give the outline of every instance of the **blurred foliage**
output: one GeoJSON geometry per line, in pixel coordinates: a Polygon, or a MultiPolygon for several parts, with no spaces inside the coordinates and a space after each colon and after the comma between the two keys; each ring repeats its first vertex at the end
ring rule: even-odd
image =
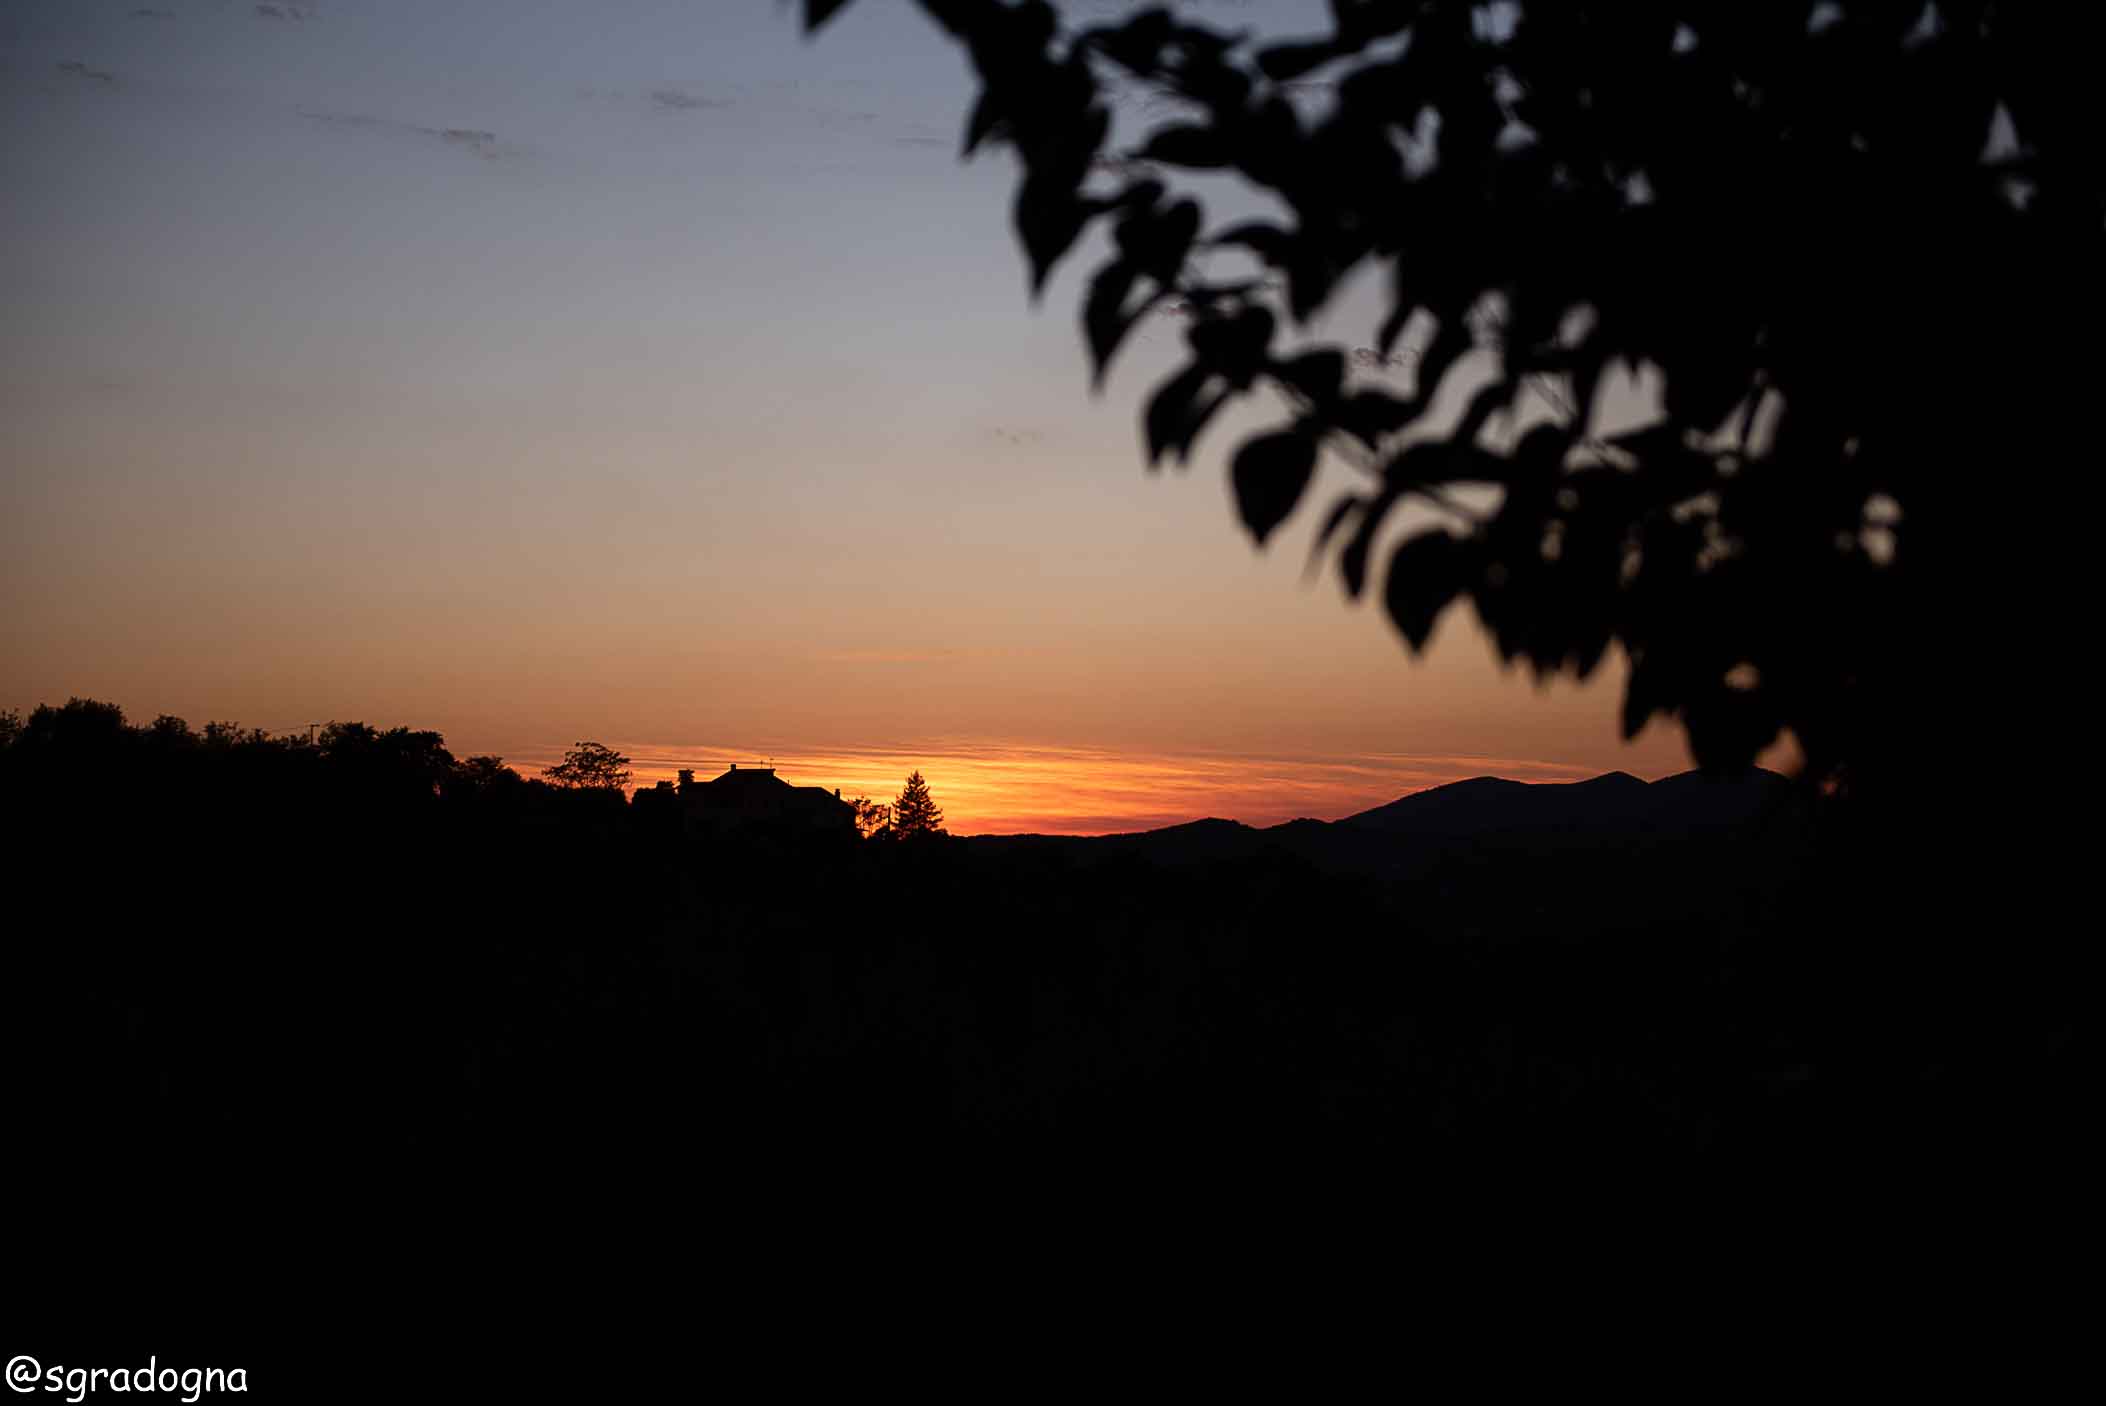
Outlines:
{"type": "MultiPolygon", "coordinates": [[[[1077,28],[1043,0],[921,0],[924,11],[967,49],[982,86],[962,147],[1007,146],[1021,163],[1013,217],[1035,292],[1094,223],[1111,241],[1083,296],[1082,333],[1097,380],[1137,323],[1162,308],[1188,317],[1188,361],[1149,396],[1141,419],[1148,461],[1180,460],[1231,398],[1271,386],[1290,418],[1235,449],[1229,467],[1242,522],[1262,545],[1308,494],[1323,449],[1361,469],[1365,481],[1330,505],[1314,542],[1358,598],[1387,550],[1379,595],[1412,651],[1422,651],[1447,607],[1467,601],[1499,653],[1543,678],[1590,675],[1616,645],[1629,659],[1622,727],[1631,736],[1657,715],[1680,721],[1700,766],[1740,767],[1789,731],[1817,780],[1839,784],[1905,763],[1898,729],[1981,619],[2041,604],[2032,575],[2059,558],[2036,536],[1983,530],[1983,479],[2005,465],[2047,474],[2073,451],[2063,396],[2086,394],[2100,294],[2105,128],[2086,69],[2097,50],[2097,7],[1917,1],[1483,4],[1452,0],[1331,0],[1331,32],[1275,43],[1197,22],[1164,5],[1077,28]],[[1357,270],[1378,269],[1388,306],[1363,347],[1297,339],[1357,270]],[[1237,176],[1281,214],[1217,228],[1178,183],[1197,173],[1237,176]],[[1604,387],[1624,373],[1658,387],[1657,420],[1603,426],[1604,387]],[[1136,98],[1151,129],[1130,150],[1113,150],[1113,109],[1136,98]]],[[[816,29],[844,3],[809,0],[805,21],[816,29]]]]}

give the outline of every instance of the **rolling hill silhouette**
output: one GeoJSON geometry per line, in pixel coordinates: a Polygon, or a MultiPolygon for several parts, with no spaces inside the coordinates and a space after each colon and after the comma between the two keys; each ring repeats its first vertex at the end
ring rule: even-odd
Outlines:
{"type": "Polygon", "coordinates": [[[1264,828],[1212,817],[1149,831],[1090,837],[1028,835],[972,837],[967,843],[995,851],[1045,846],[1084,860],[1130,857],[1167,864],[1217,863],[1281,851],[1332,871],[1414,878],[1445,865],[1506,857],[1539,859],[1562,853],[1649,853],[1689,845],[1792,839],[1802,832],[1805,816],[1789,778],[1759,768],[1727,775],[1690,771],[1650,783],[1620,771],[1573,783],[1529,783],[1486,775],[1428,789],[1335,821],[1299,819],[1264,828]]]}

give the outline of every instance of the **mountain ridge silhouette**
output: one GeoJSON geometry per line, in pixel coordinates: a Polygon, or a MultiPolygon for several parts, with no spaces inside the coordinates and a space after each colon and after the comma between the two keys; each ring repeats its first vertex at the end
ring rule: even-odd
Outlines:
{"type": "Polygon", "coordinates": [[[1760,767],[1728,774],[1687,771],[1649,782],[1620,770],[1573,782],[1527,782],[1487,775],[1430,787],[1332,821],[1303,817],[1264,827],[1219,817],[1205,817],[1148,830],[1089,836],[1025,834],[964,836],[964,842],[989,851],[1042,848],[1088,858],[1130,856],[1166,863],[1223,862],[1283,849],[1322,868],[1405,876],[1458,851],[1536,852],[1606,846],[1650,848],[1733,833],[1779,815],[1794,825],[1800,816],[1791,779],[1760,767]]]}

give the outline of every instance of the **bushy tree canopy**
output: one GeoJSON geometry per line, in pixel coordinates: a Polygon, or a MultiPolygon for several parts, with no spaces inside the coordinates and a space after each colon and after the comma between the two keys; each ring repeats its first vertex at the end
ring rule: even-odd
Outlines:
{"type": "Polygon", "coordinates": [[[562,761],[543,769],[544,776],[552,783],[567,789],[588,789],[619,790],[627,787],[632,779],[628,758],[598,742],[582,741],[566,753],[562,761]]]}
{"type": "MultiPolygon", "coordinates": [[[[1082,331],[1097,378],[1139,320],[1168,307],[1188,317],[1188,361],[1149,397],[1141,420],[1148,462],[1189,459],[1198,436],[1230,400],[1270,386],[1288,417],[1235,449],[1229,467],[1242,523],[1262,545],[1308,493],[1325,450],[1360,469],[1360,484],[1328,505],[1315,539],[1353,597],[1374,588],[1408,647],[1422,651],[1447,607],[1466,600],[1502,656],[1548,676],[1588,677],[1615,648],[1629,659],[1622,728],[1631,736],[1657,714],[1679,719],[1701,764],[1741,766],[1788,730],[1820,778],[1872,771],[1927,693],[1945,697],[1955,634],[2050,605],[2044,541],[2069,523],[2026,518],[2027,539],[1983,511],[2002,473],[2049,474],[2088,446],[2064,418],[2089,387],[2106,249],[2106,122],[2096,98],[2097,9],[1970,0],[1635,0],[1481,4],[1463,0],[1332,0],[1330,32],[1265,43],[1154,5],[1114,22],[1073,26],[1043,0],[921,0],[923,10],[967,48],[984,88],[966,123],[964,150],[1007,145],[1021,161],[1014,216],[1035,293],[1093,223],[1111,236],[1083,300],[1082,331]],[[1303,336],[1353,273],[1378,269],[1387,304],[1358,347],[1303,336]],[[1193,173],[1229,174],[1263,197],[1275,215],[1213,227],[1189,187],[1193,173]],[[1625,376],[1653,409],[1641,423],[1607,424],[1604,390],[1625,376]],[[1114,108],[1138,94],[1153,125],[1126,149],[1114,149],[1114,108]]],[[[846,0],[807,0],[814,28],[846,0]]]]}

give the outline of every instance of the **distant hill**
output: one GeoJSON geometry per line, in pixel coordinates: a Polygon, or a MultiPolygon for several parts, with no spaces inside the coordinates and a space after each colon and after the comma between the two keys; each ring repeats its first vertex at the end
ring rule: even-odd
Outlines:
{"type": "Polygon", "coordinates": [[[1213,817],[1150,831],[1092,837],[1025,835],[971,837],[965,842],[992,853],[1042,850],[1088,861],[1130,856],[1165,864],[1218,863],[1273,853],[1293,855],[1323,869],[1409,878],[1451,861],[1596,852],[1647,852],[1694,842],[1795,834],[1802,828],[1802,814],[1792,781],[1772,771],[1755,769],[1727,776],[1690,771],[1650,783],[1620,771],[1573,783],[1527,783],[1488,775],[1430,788],[1334,822],[1302,818],[1263,829],[1213,817]]]}
{"type": "Polygon", "coordinates": [[[1779,774],[1758,768],[1727,777],[1690,770],[1651,784],[1620,770],[1575,783],[1526,783],[1493,777],[1480,777],[1422,791],[1337,822],[1339,826],[1397,835],[1458,839],[1506,833],[1575,830],[1593,832],[1633,828],[1666,831],[1713,828],[1748,821],[1791,795],[1792,782],[1779,774]]]}

